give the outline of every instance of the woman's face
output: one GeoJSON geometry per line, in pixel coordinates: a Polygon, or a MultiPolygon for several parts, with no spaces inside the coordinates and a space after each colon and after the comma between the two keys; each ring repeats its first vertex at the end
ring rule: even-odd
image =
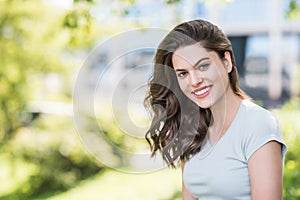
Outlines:
{"type": "Polygon", "coordinates": [[[191,45],[185,46],[180,48],[175,51],[172,57],[172,61],[174,69],[176,73],[178,82],[181,89],[186,96],[194,102],[201,108],[209,108],[213,106],[225,97],[226,93],[229,92],[229,81],[228,74],[232,69],[230,53],[226,51],[222,60],[215,51],[208,51],[202,47],[199,43],[191,45]]]}

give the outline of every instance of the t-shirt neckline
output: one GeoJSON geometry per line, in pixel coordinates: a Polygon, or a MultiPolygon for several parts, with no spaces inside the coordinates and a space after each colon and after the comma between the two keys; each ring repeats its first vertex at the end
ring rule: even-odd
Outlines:
{"type": "Polygon", "coordinates": [[[227,137],[229,137],[225,135],[230,135],[231,129],[233,129],[238,120],[239,116],[241,115],[242,109],[244,106],[244,102],[248,100],[247,99],[243,99],[240,104],[237,112],[232,121],[230,125],[225,132],[218,140],[214,145],[211,145],[211,144],[207,138],[204,144],[204,147],[209,148],[215,148],[218,144],[219,143],[227,137]]]}

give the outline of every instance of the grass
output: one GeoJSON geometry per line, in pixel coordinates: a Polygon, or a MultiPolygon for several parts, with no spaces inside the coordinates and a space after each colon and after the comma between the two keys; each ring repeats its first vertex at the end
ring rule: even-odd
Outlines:
{"type": "Polygon", "coordinates": [[[181,188],[181,171],[179,170],[164,169],[159,171],[145,174],[134,174],[124,173],[112,170],[106,170],[100,173],[91,179],[84,181],[74,188],[65,192],[51,197],[46,200],[97,200],[101,199],[110,200],[118,200],[122,199],[139,200],[141,199],[146,200],[173,200],[175,199],[174,195],[178,194],[181,188]]]}

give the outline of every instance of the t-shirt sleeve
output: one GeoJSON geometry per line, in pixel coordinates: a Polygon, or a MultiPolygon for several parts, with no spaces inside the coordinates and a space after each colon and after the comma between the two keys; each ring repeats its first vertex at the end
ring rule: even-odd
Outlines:
{"type": "Polygon", "coordinates": [[[287,150],[287,148],[283,140],[281,128],[278,122],[274,116],[269,112],[264,110],[264,111],[257,112],[250,118],[249,119],[249,124],[250,124],[248,133],[245,137],[244,146],[244,155],[247,161],[248,161],[251,156],[261,147],[265,144],[271,141],[276,141],[282,145],[282,157],[284,161],[284,156],[287,150]]]}

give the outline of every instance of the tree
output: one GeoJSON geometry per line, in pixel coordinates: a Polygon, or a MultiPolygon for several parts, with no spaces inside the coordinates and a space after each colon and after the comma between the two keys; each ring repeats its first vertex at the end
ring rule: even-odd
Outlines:
{"type": "Polygon", "coordinates": [[[80,46],[82,47],[92,45],[88,35],[91,28],[91,19],[88,10],[82,5],[66,12],[52,8],[37,0],[20,0],[14,1],[8,0],[4,0],[0,2],[0,102],[0,147],[14,136],[18,128],[28,125],[34,118],[36,114],[27,112],[28,103],[35,96],[36,88],[40,82],[34,83],[33,79],[39,77],[43,80],[43,76],[49,73],[57,73],[64,74],[69,67],[65,63],[67,58],[62,58],[63,53],[80,46]]]}
{"type": "MultiPolygon", "coordinates": [[[[68,122],[56,120],[57,116],[48,116],[51,122],[41,120],[37,120],[40,112],[30,109],[30,102],[34,100],[46,101],[50,100],[67,101],[71,102],[71,87],[59,92],[59,96],[51,96],[45,88],[45,78],[54,73],[64,80],[68,79],[68,74],[74,65],[70,65],[70,61],[75,57],[71,54],[77,50],[90,48],[94,42],[93,38],[94,34],[89,34],[93,27],[87,7],[89,3],[77,2],[71,10],[61,10],[53,7],[40,0],[1,0],[0,5],[0,159],[5,154],[10,163],[9,169],[12,173],[19,169],[18,165],[21,161],[34,166],[39,170],[30,174],[25,183],[31,187],[15,188],[15,194],[8,194],[0,199],[24,199],[51,190],[63,189],[70,187],[80,179],[85,178],[97,172],[99,168],[79,145],[75,144],[76,139],[73,134],[68,134],[68,140],[63,140],[54,134],[66,127],[67,131],[74,129],[68,122]],[[28,141],[19,140],[19,136],[33,129],[37,131],[32,131],[28,141]],[[46,144],[40,145],[38,136],[46,136],[46,144]],[[70,151],[61,151],[62,147],[70,146],[74,145],[70,151]]],[[[23,174],[27,170],[21,169],[23,174]]]]}
{"type": "Polygon", "coordinates": [[[300,18],[300,2],[296,0],[290,0],[289,2],[289,6],[286,12],[286,14],[287,18],[291,20],[292,19],[296,18],[300,18]]]}

